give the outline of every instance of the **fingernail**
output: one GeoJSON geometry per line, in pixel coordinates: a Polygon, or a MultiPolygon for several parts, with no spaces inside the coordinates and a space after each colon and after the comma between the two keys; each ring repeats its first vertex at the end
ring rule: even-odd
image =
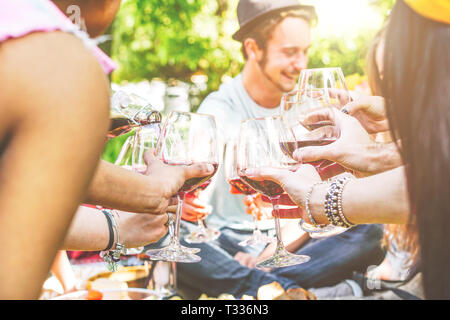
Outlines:
{"type": "Polygon", "coordinates": [[[214,171],[214,166],[211,164],[207,164],[207,171],[210,172],[214,171]]]}

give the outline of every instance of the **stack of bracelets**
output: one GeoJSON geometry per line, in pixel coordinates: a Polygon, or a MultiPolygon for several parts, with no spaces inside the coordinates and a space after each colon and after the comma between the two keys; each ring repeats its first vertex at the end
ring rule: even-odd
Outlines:
{"type": "Polygon", "coordinates": [[[342,204],[342,195],[344,187],[353,177],[346,176],[346,177],[339,178],[332,182],[328,191],[325,198],[324,206],[326,215],[329,222],[333,225],[338,227],[349,228],[355,226],[346,219],[343,213],[342,204]]]}

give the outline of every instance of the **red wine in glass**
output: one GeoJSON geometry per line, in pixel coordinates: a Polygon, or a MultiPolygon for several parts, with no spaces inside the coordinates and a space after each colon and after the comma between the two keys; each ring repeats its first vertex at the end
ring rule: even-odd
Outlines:
{"type": "Polygon", "coordinates": [[[239,178],[233,178],[228,181],[230,184],[232,186],[241,193],[247,195],[251,195],[257,193],[254,189],[250,187],[246,184],[239,178]]]}
{"type": "Polygon", "coordinates": [[[280,195],[284,192],[280,185],[273,181],[269,180],[258,181],[256,180],[251,179],[245,176],[241,176],[240,178],[251,187],[258,192],[259,192],[265,195],[270,198],[273,198],[280,195]]]}
{"type": "MultiPolygon", "coordinates": [[[[214,169],[213,173],[209,175],[202,177],[197,177],[186,180],[185,182],[179,191],[179,192],[183,193],[186,193],[191,191],[201,186],[207,182],[208,182],[208,186],[209,184],[208,180],[209,180],[213,177],[216,172],[218,168],[218,163],[209,163],[213,165],[214,169]]],[[[170,165],[189,165],[192,163],[177,163],[166,161],[163,162],[170,165]]],[[[203,187],[206,188],[207,185],[203,187]]]]}

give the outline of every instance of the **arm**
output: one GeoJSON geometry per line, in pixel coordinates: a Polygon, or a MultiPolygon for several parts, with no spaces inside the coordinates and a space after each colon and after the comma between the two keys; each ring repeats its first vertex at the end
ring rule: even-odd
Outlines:
{"type": "Polygon", "coordinates": [[[145,161],[147,165],[147,170],[144,175],[130,171],[102,160],[91,184],[88,191],[88,196],[85,201],[90,204],[100,205],[126,211],[140,213],[163,214],[171,208],[169,206],[176,204],[176,200],[173,198],[186,180],[192,177],[201,177],[206,175],[213,171],[213,167],[202,164],[197,164],[189,166],[170,166],[155,158],[151,152],[145,153],[145,161]]]}
{"type": "Polygon", "coordinates": [[[3,145],[0,166],[0,240],[1,246],[0,298],[27,299],[37,298],[76,209],[84,197],[104,145],[108,124],[109,96],[109,84],[100,66],[93,56],[76,37],[60,32],[36,33],[18,39],[5,41],[0,48],[0,79],[4,79],[0,96],[0,125],[2,129],[0,136],[3,145]]]}
{"type": "MultiPolygon", "coordinates": [[[[106,218],[100,210],[82,206],[78,210],[71,224],[61,249],[69,250],[92,251],[100,251],[105,249],[109,241],[109,231],[106,218]]],[[[115,215],[121,243],[128,248],[143,246],[157,241],[167,233],[168,228],[165,224],[168,219],[167,215],[156,215],[138,214],[120,211],[115,211],[119,214],[115,215]]]]}
{"type": "MultiPolygon", "coordinates": [[[[368,177],[350,181],[346,186],[342,195],[342,205],[344,214],[351,223],[358,224],[380,223],[385,224],[403,224],[408,223],[410,210],[404,166],[383,173],[368,177]]],[[[301,165],[295,172],[280,169],[266,168],[246,170],[245,174],[253,179],[263,180],[268,179],[280,183],[293,202],[304,209],[307,192],[312,184],[320,181],[320,177],[312,165],[301,165]]],[[[328,224],[323,206],[329,185],[318,185],[313,190],[310,200],[310,210],[317,223],[328,224]]],[[[311,222],[304,210],[299,210],[289,218],[303,218],[307,222],[311,222]]]]}
{"type": "Polygon", "coordinates": [[[60,250],[55,257],[51,269],[52,274],[57,278],[63,287],[64,293],[68,293],[76,290],[76,277],[74,273],[66,252],[64,250],[60,250]]]}
{"type": "MultiPolygon", "coordinates": [[[[401,167],[376,175],[369,177],[353,180],[347,183],[342,195],[342,205],[345,216],[351,223],[358,224],[369,224],[373,223],[390,224],[406,224],[409,220],[409,203],[405,176],[404,167],[401,167]]],[[[314,190],[310,203],[311,213],[318,223],[328,223],[324,213],[323,204],[328,187],[328,185],[319,185],[314,190]]]]}

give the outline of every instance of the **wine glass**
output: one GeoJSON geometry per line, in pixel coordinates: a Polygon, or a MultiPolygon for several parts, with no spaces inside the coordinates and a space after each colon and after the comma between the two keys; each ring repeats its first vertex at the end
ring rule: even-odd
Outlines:
{"type": "MultiPolygon", "coordinates": [[[[133,154],[136,146],[135,141],[136,140],[134,135],[130,135],[126,140],[122,147],[116,160],[114,164],[119,166],[125,169],[130,170],[137,171],[133,165],[133,154]]],[[[132,255],[142,253],[145,247],[139,247],[135,248],[126,248],[126,255],[132,255]]],[[[145,167],[144,170],[145,172],[145,167]]]]}
{"type": "Polygon", "coordinates": [[[123,134],[126,134],[134,128],[143,126],[154,123],[160,123],[162,115],[154,109],[152,105],[145,99],[133,93],[130,94],[123,91],[113,91],[111,96],[110,117],[111,122],[107,137],[109,138],[113,138],[123,134]]]}
{"type": "MultiPolygon", "coordinates": [[[[189,243],[202,243],[212,241],[216,239],[220,236],[221,232],[215,228],[211,228],[206,226],[203,219],[198,219],[197,222],[198,226],[197,230],[194,230],[184,237],[184,240],[189,243]]],[[[187,194],[191,195],[196,196],[200,190],[205,190],[209,185],[212,180],[208,180],[201,185],[195,189],[187,193],[187,194]]]]}
{"type": "Polygon", "coordinates": [[[217,141],[217,131],[214,116],[193,113],[172,111],[167,118],[163,126],[156,148],[156,155],[165,163],[171,165],[191,165],[197,163],[205,163],[213,165],[215,169],[213,173],[204,177],[199,177],[188,179],[177,193],[178,203],[175,221],[171,220],[169,227],[170,238],[170,242],[168,246],[160,249],[147,250],[146,254],[153,260],[160,260],[193,263],[202,260],[199,256],[192,253],[192,248],[188,248],[181,245],[178,238],[183,202],[186,193],[195,189],[210,179],[216,173],[219,163],[217,141]]]}
{"type": "Polygon", "coordinates": [[[273,205],[273,214],[275,223],[277,246],[273,256],[263,261],[257,263],[256,267],[263,268],[269,268],[282,267],[300,264],[309,261],[310,257],[308,256],[289,253],[285,248],[281,238],[281,232],[278,211],[279,205],[278,201],[281,195],[285,192],[280,185],[274,181],[268,180],[259,181],[251,179],[244,175],[247,169],[267,167],[284,169],[287,170],[293,169],[293,163],[282,151],[279,140],[279,133],[282,128],[283,124],[279,116],[263,118],[243,120],[241,123],[239,140],[237,151],[237,163],[239,175],[242,181],[255,190],[261,193],[269,198],[273,205]]]}
{"type": "MultiPolygon", "coordinates": [[[[304,69],[300,74],[298,90],[293,91],[283,96],[280,110],[283,122],[285,126],[291,129],[294,136],[294,141],[282,141],[283,148],[291,158],[295,149],[310,146],[323,146],[332,143],[338,139],[341,131],[330,120],[316,121],[321,118],[311,116],[317,114],[325,108],[341,107],[350,101],[350,96],[346,87],[344,76],[340,68],[320,68],[318,69],[304,69]]],[[[320,238],[327,237],[339,234],[348,230],[347,228],[332,226],[331,224],[323,227],[316,227],[302,220],[300,224],[303,230],[310,233],[311,238],[320,238]]],[[[338,164],[328,160],[319,160],[308,163],[314,166],[322,177],[330,177],[338,173],[348,171],[338,164]]]]}
{"type": "MultiPolygon", "coordinates": [[[[237,157],[237,145],[238,147],[237,139],[232,139],[226,144],[225,157],[225,161],[224,166],[226,179],[230,185],[243,194],[249,196],[253,198],[256,196],[257,192],[252,188],[242,181],[238,174],[237,157]]],[[[264,234],[259,230],[257,217],[255,213],[252,213],[253,226],[253,231],[252,235],[248,238],[238,243],[241,246],[251,246],[259,244],[264,244],[269,243],[274,241],[274,238],[268,236],[264,234]]]]}
{"type": "MultiPolygon", "coordinates": [[[[152,123],[143,127],[139,127],[133,137],[135,141],[132,153],[132,170],[143,174],[146,170],[147,166],[144,159],[144,154],[150,150],[156,151],[157,142],[159,137],[161,134],[161,128],[159,123],[152,123]]],[[[197,248],[186,248],[189,252],[193,253],[197,253],[201,250],[197,248]]],[[[172,214],[168,213],[171,221],[173,219],[172,214]]]]}

